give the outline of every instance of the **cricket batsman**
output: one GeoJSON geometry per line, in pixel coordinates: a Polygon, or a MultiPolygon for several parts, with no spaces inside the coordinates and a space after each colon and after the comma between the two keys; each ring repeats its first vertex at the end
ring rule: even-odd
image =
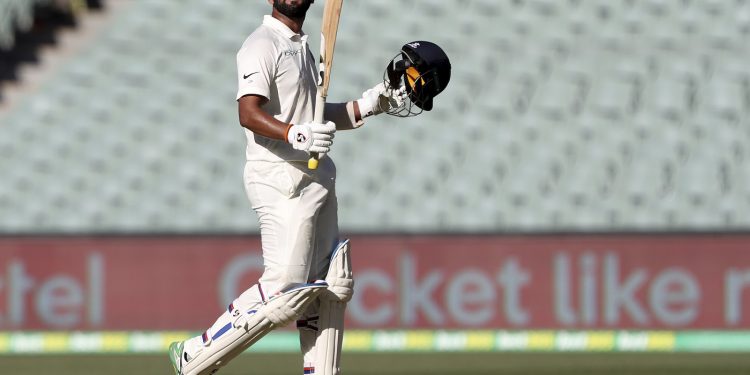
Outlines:
{"type": "Polygon", "coordinates": [[[170,344],[169,355],[176,375],[213,374],[269,332],[295,321],[299,330],[304,374],[338,375],[344,324],[344,310],[353,293],[354,282],[351,268],[349,240],[339,240],[335,187],[336,167],[328,154],[337,130],[355,129],[363,125],[366,118],[385,112],[401,117],[432,109],[432,98],[446,87],[450,74],[450,65],[443,51],[429,42],[417,42],[405,48],[387,67],[384,81],[364,92],[362,98],[344,103],[325,103],[324,122],[313,122],[318,84],[318,67],[302,28],[308,9],[315,0],[267,0],[273,10],[244,42],[237,54],[237,69],[239,122],[245,131],[247,142],[244,181],[246,194],[259,219],[264,265],[264,271],[259,280],[238,296],[205,332],[188,340],[170,344]],[[307,163],[311,153],[318,153],[319,167],[311,171],[307,163]]]}

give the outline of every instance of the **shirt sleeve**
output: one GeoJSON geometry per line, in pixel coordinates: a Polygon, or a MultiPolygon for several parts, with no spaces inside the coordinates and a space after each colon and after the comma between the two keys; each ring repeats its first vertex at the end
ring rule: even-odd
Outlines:
{"type": "Polygon", "coordinates": [[[237,67],[238,89],[236,100],[247,95],[259,95],[269,99],[271,89],[271,84],[276,74],[276,61],[274,49],[272,43],[262,40],[248,40],[239,51],[237,54],[237,67]]]}

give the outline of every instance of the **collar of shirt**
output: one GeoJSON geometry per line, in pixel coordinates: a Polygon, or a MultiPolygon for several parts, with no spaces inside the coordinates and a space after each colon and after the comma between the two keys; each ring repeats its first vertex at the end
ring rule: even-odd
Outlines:
{"type": "Polygon", "coordinates": [[[306,40],[307,35],[302,32],[298,34],[291,30],[289,27],[279,20],[275,18],[270,15],[265,15],[263,20],[263,24],[279,32],[284,36],[289,39],[295,41],[306,40]]]}

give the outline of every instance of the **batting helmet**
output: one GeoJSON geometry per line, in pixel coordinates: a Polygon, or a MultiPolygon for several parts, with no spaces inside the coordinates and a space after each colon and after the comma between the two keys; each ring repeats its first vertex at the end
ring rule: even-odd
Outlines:
{"type": "Polygon", "coordinates": [[[424,110],[429,112],[433,107],[433,98],[446,88],[450,79],[451,71],[451,65],[448,57],[442,49],[434,43],[426,41],[416,41],[403,45],[399,53],[389,63],[384,74],[385,84],[397,90],[404,83],[409,99],[402,106],[386,112],[392,115],[404,117],[413,116],[419,114],[424,110]]]}

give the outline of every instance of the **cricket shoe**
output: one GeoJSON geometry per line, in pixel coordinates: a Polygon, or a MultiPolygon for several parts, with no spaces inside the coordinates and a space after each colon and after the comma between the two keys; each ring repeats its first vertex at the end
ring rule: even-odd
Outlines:
{"type": "Polygon", "coordinates": [[[175,375],[181,375],[183,360],[187,363],[187,355],[184,351],[184,342],[172,342],[169,347],[169,358],[175,372],[175,375]]]}

